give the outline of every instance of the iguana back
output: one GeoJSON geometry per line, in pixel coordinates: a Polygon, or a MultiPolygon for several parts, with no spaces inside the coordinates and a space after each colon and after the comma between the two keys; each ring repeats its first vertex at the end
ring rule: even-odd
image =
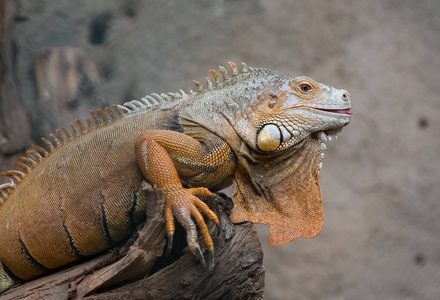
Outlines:
{"type": "MultiPolygon", "coordinates": [[[[145,200],[141,190],[142,174],[137,166],[133,153],[135,139],[143,131],[160,127],[154,124],[166,124],[167,112],[152,111],[133,113],[116,118],[108,124],[97,125],[76,137],[70,139],[63,133],[59,135],[65,138],[53,152],[36,165],[19,183],[19,188],[15,189],[0,208],[0,260],[17,276],[22,279],[29,279],[78,259],[84,256],[94,254],[113,245],[127,236],[145,217],[145,200]]],[[[111,121],[111,117],[106,111],[107,118],[111,121]]]]}

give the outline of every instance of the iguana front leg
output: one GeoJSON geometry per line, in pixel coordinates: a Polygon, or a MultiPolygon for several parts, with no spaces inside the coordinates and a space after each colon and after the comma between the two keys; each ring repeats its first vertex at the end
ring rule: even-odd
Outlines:
{"type": "Polygon", "coordinates": [[[197,241],[197,230],[192,218],[196,221],[211,256],[211,266],[213,266],[213,256],[214,246],[201,212],[207,216],[213,223],[218,223],[218,218],[209,208],[206,204],[195,196],[206,197],[212,195],[206,187],[214,187],[232,175],[236,165],[235,156],[228,144],[217,136],[207,132],[204,136],[202,142],[183,133],[165,130],[151,130],[139,135],[135,145],[135,152],[138,163],[146,179],[165,192],[165,210],[166,226],[169,243],[168,252],[171,247],[175,229],[174,216],[187,232],[187,242],[191,250],[200,260],[204,266],[203,254],[197,241]],[[183,180],[191,186],[200,186],[195,188],[183,188],[181,180],[183,180]]]}

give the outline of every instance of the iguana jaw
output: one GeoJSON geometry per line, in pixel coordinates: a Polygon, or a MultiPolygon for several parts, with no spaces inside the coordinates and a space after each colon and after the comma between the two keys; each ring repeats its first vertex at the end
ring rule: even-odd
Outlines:
{"type": "MultiPolygon", "coordinates": [[[[314,110],[322,112],[327,115],[335,118],[339,118],[341,125],[340,127],[333,128],[320,131],[317,132],[318,136],[318,137],[321,141],[325,141],[330,140],[334,137],[337,138],[337,137],[342,130],[342,128],[349,124],[352,115],[351,108],[339,109],[331,109],[313,108],[314,110]]],[[[316,134],[312,134],[312,136],[316,136],[316,134]]]]}
{"type": "Polygon", "coordinates": [[[353,115],[350,108],[342,109],[329,109],[315,108],[315,109],[332,113],[336,114],[340,114],[351,115],[349,116],[353,115]]]}

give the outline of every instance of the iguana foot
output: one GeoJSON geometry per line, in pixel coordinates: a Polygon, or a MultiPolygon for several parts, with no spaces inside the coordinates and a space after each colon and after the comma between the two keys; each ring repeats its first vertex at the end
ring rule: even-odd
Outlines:
{"type": "Polygon", "coordinates": [[[186,189],[182,188],[166,192],[165,215],[168,240],[168,246],[167,253],[170,253],[172,246],[174,231],[175,231],[174,216],[187,232],[187,242],[189,247],[192,252],[200,261],[204,268],[206,268],[205,260],[201,249],[197,241],[197,233],[196,224],[197,224],[203,237],[205,244],[210,252],[210,262],[209,266],[211,270],[214,265],[214,248],[212,239],[208,231],[208,228],[203,218],[202,213],[208,217],[212,222],[216,224],[219,222],[215,213],[202,201],[198,198],[196,196],[205,198],[210,196],[211,192],[205,188],[192,188],[186,189]]]}

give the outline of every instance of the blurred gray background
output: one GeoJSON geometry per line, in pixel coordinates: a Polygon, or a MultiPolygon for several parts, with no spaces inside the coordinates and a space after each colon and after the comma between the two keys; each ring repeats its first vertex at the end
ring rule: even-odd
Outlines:
{"type": "MultiPolygon", "coordinates": [[[[35,55],[53,47],[76,47],[94,64],[99,83],[82,94],[91,101],[87,109],[140,98],[149,93],[173,92],[190,87],[193,79],[204,80],[211,68],[215,69],[231,60],[237,63],[244,61],[250,66],[274,68],[282,75],[306,75],[320,82],[348,90],[352,96],[354,117],[337,141],[328,143],[321,178],[325,220],[322,233],[313,239],[299,239],[280,247],[266,247],[267,227],[258,226],[264,250],[264,263],[266,270],[266,299],[440,299],[440,6],[437,0],[330,1],[268,0],[167,1],[105,0],[72,1],[62,0],[21,0],[19,14],[13,29],[13,39],[16,44],[16,67],[22,104],[30,121],[31,135],[37,143],[37,138],[73,120],[51,115],[56,109],[38,93],[35,81],[35,55]],[[46,129],[35,129],[38,123],[47,124],[46,129]]],[[[84,118],[86,109],[76,105],[76,99],[67,99],[65,105],[70,114],[84,118]]]]}

